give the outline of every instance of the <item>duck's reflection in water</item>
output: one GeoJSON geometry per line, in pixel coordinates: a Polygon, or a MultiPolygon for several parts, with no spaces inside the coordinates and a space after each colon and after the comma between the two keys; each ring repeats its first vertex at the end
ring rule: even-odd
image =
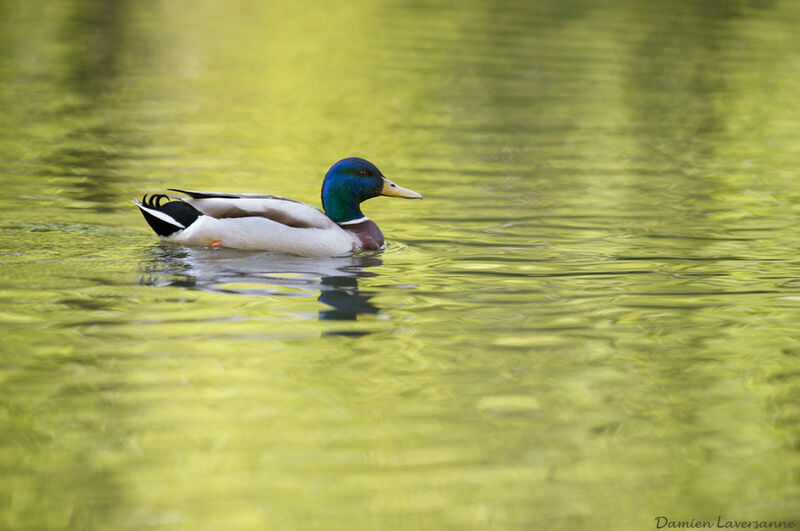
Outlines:
{"type": "Polygon", "coordinates": [[[332,309],[322,309],[317,316],[322,320],[356,320],[360,314],[377,314],[381,310],[369,301],[376,294],[359,290],[358,278],[374,277],[379,275],[367,269],[381,265],[383,261],[374,256],[364,255],[322,258],[302,258],[266,252],[251,252],[226,249],[190,248],[163,243],[150,250],[151,258],[145,262],[141,283],[147,285],[164,285],[184,287],[218,293],[288,297],[314,297],[332,309]]]}
{"type": "MultiPolygon", "coordinates": [[[[334,309],[324,310],[319,313],[320,320],[356,320],[359,314],[379,314],[379,309],[369,301],[374,294],[359,291],[357,277],[337,276],[332,276],[321,279],[322,288],[318,300],[334,309]]],[[[379,260],[372,258],[378,262],[375,266],[383,262],[379,260]]],[[[369,277],[376,275],[368,273],[369,277]]]]}

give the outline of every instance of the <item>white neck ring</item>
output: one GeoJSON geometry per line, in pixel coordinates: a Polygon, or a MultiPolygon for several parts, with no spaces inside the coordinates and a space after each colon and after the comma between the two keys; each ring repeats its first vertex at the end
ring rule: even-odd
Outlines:
{"type": "Polygon", "coordinates": [[[340,225],[348,225],[360,223],[366,221],[370,220],[367,216],[363,216],[363,217],[356,219],[338,223],[340,225]]]}

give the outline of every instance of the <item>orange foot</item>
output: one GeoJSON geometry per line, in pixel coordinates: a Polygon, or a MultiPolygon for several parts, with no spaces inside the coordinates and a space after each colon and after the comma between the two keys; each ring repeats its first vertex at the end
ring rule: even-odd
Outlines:
{"type": "Polygon", "coordinates": [[[222,246],[221,242],[217,241],[213,241],[209,246],[210,247],[222,247],[222,246]]]}

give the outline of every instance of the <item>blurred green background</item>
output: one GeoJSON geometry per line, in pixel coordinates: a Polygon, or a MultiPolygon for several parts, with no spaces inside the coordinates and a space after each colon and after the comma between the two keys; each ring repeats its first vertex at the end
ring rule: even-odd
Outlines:
{"type": "Polygon", "coordinates": [[[655,519],[796,519],[800,490],[800,244],[797,170],[800,166],[800,3],[789,0],[614,0],[301,2],[121,0],[1,0],[0,16],[0,529],[23,529],[638,530],[655,528],[655,519]],[[363,205],[390,242],[383,252],[328,259],[301,259],[261,253],[185,248],[159,243],[129,199],[173,188],[281,194],[319,206],[320,180],[329,166],[345,156],[365,156],[395,182],[425,194],[421,203],[378,198],[363,205]]]}

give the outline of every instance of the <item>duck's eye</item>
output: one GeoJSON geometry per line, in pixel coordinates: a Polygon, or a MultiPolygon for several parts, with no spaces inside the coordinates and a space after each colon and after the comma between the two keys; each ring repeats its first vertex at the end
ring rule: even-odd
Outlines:
{"type": "Polygon", "coordinates": [[[369,174],[368,170],[364,169],[362,169],[357,172],[357,175],[362,176],[368,176],[369,174]]]}

